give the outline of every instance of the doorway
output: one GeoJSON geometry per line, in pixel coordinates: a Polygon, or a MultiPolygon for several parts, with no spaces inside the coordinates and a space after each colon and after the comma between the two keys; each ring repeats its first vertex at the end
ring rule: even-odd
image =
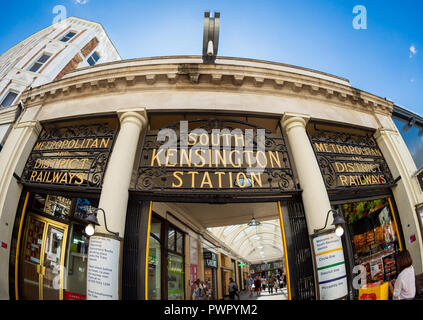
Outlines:
{"type": "Polygon", "coordinates": [[[20,275],[21,279],[21,297],[25,300],[63,300],[63,294],[64,265],[66,242],[68,230],[68,225],[43,217],[37,216],[30,213],[27,220],[25,228],[25,235],[21,255],[21,271],[20,275]]]}

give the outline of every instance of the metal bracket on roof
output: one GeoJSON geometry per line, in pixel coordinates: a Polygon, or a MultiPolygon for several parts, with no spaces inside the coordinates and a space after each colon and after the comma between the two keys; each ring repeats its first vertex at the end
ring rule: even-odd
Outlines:
{"type": "Polygon", "coordinates": [[[220,12],[216,11],[213,18],[210,17],[210,12],[206,11],[204,14],[204,21],[203,44],[203,51],[202,55],[204,64],[214,64],[217,55],[218,49],[219,34],[220,18],[220,12]]]}

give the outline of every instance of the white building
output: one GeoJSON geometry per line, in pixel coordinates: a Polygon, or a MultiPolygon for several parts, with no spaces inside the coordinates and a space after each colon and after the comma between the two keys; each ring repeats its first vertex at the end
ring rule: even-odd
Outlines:
{"type": "Polygon", "coordinates": [[[62,78],[64,74],[77,68],[107,62],[121,60],[120,56],[107,35],[101,24],[74,17],[69,17],[34,34],[19,43],[4,53],[0,57],[0,151],[6,139],[8,132],[20,113],[22,106],[18,106],[22,92],[26,89],[33,88],[62,78]]]}

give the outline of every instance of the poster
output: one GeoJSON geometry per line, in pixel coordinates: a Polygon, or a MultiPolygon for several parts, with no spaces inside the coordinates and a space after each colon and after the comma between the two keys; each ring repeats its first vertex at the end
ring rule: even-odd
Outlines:
{"type": "Polygon", "coordinates": [[[119,300],[119,265],[120,245],[120,241],[114,239],[97,236],[92,236],[89,241],[87,275],[87,300],[119,300]]]}
{"type": "Polygon", "coordinates": [[[341,239],[334,232],[316,236],[313,238],[314,252],[316,264],[320,296],[320,300],[333,300],[342,298],[346,296],[348,292],[347,278],[342,243],[341,239]]]}

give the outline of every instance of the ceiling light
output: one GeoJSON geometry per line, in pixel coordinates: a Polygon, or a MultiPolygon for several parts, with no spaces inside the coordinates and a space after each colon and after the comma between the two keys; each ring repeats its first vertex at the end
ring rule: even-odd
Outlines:
{"type": "Polygon", "coordinates": [[[260,222],[253,217],[249,223],[248,222],[248,226],[256,226],[260,225],[260,222]]]}

